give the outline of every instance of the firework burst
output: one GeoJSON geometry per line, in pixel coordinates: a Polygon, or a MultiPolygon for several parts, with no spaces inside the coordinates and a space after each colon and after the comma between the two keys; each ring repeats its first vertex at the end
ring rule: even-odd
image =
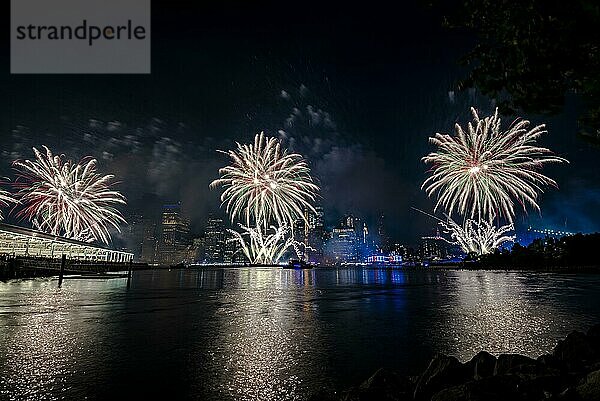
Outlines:
{"type": "Polygon", "coordinates": [[[300,244],[289,235],[289,230],[286,226],[280,227],[270,226],[271,234],[260,226],[255,228],[245,226],[241,224],[242,234],[234,230],[228,230],[233,236],[232,241],[236,241],[241,245],[241,249],[247,259],[253,264],[277,264],[289,248],[294,248],[298,254],[300,244]]]}
{"type": "Polygon", "coordinates": [[[240,219],[246,223],[240,225],[242,233],[231,230],[235,241],[239,242],[246,257],[254,264],[268,264],[277,263],[289,248],[293,247],[298,255],[301,244],[293,240],[292,227],[297,219],[306,219],[304,210],[316,212],[312,204],[316,199],[319,188],[313,181],[308,166],[300,154],[288,154],[286,149],[282,149],[278,139],[265,137],[263,132],[255,136],[254,144],[237,144],[237,148],[228,152],[222,152],[231,158],[232,164],[219,170],[221,177],[211,183],[211,189],[222,185],[225,189],[220,198],[232,220],[240,219]]]}
{"type": "Polygon", "coordinates": [[[514,201],[520,204],[525,211],[528,205],[539,211],[537,199],[544,186],[556,186],[556,182],[539,171],[545,164],[567,162],[567,160],[553,155],[549,149],[536,146],[537,139],[546,132],[543,124],[530,129],[528,120],[520,120],[509,127],[507,131],[501,132],[501,123],[497,109],[494,115],[481,119],[472,107],[473,120],[465,130],[456,124],[456,136],[438,133],[429,141],[439,148],[422,159],[432,165],[430,177],[426,179],[422,186],[429,197],[437,193],[437,201],[434,211],[442,207],[450,214],[456,212],[466,217],[492,221],[496,217],[505,217],[511,224],[515,214],[514,201]]]}
{"type": "Polygon", "coordinates": [[[237,144],[237,149],[222,153],[226,154],[231,158],[232,164],[219,170],[221,177],[211,183],[211,187],[223,186],[225,190],[220,197],[233,222],[236,218],[242,219],[246,226],[261,226],[266,230],[273,221],[279,226],[293,227],[294,221],[304,217],[304,209],[315,212],[312,204],[315,200],[319,189],[312,179],[308,165],[300,154],[288,154],[286,150],[282,150],[278,139],[265,137],[264,133],[256,134],[254,144],[237,144]]]}
{"type": "Polygon", "coordinates": [[[449,215],[445,215],[446,221],[440,218],[412,206],[412,209],[436,220],[445,233],[450,238],[440,237],[446,242],[452,245],[458,245],[466,254],[473,253],[480,255],[492,252],[500,247],[507,242],[514,242],[516,236],[509,234],[515,230],[513,223],[496,227],[492,221],[481,220],[477,221],[470,219],[465,219],[464,223],[461,225],[454,221],[449,215]]]}
{"type": "Polygon", "coordinates": [[[44,145],[44,153],[33,147],[36,160],[15,161],[14,166],[18,173],[16,185],[19,190],[16,195],[23,207],[19,214],[31,220],[36,229],[55,235],[87,242],[101,241],[107,244],[110,242],[110,229],[120,230],[120,226],[125,220],[115,206],[126,203],[125,198],[118,192],[111,189],[114,175],[102,175],[96,172],[97,160],[90,158],[85,159],[78,163],[64,160],[64,155],[55,155],[44,145]]]}
{"type": "MultiPolygon", "coordinates": [[[[11,204],[18,203],[18,201],[14,198],[10,192],[3,190],[0,189],[0,207],[6,207],[10,205],[11,204]]],[[[4,220],[4,215],[0,210],[0,221],[4,220]]]]}
{"type": "Polygon", "coordinates": [[[491,222],[484,220],[478,221],[467,219],[462,226],[457,223],[448,216],[446,221],[440,221],[440,225],[451,238],[447,243],[460,246],[465,253],[475,253],[479,255],[490,253],[499,248],[506,242],[514,242],[516,236],[508,234],[513,231],[514,229],[513,223],[497,227],[491,222]]]}

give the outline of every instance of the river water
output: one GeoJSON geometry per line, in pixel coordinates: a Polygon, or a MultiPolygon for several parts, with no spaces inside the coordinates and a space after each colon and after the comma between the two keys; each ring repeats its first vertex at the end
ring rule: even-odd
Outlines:
{"type": "Polygon", "coordinates": [[[301,400],[320,387],[342,389],[362,381],[379,367],[390,367],[406,374],[418,374],[437,351],[454,355],[464,361],[483,348],[493,353],[516,352],[534,357],[552,350],[556,341],[574,329],[584,330],[600,320],[600,275],[570,275],[517,272],[418,270],[331,269],[295,270],[244,268],[136,272],[128,290],[124,279],[100,280],[66,280],[58,290],[56,279],[23,280],[0,284],[0,399],[16,400],[99,399],[155,399],[162,394],[172,399],[227,400],[301,400]]]}

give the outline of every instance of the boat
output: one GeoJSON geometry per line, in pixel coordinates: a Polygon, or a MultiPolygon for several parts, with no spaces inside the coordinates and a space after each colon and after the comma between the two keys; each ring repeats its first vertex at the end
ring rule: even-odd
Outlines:
{"type": "Polygon", "coordinates": [[[290,259],[287,265],[284,265],[283,268],[292,269],[311,269],[312,265],[309,264],[304,261],[297,259],[290,259]]]}

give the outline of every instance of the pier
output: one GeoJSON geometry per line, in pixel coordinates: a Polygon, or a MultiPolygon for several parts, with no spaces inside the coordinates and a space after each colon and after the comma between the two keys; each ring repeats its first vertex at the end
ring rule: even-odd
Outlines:
{"type": "MultiPolygon", "coordinates": [[[[59,276],[61,272],[61,258],[28,257],[22,256],[0,256],[0,280],[41,277],[59,276]]],[[[86,261],[69,259],[65,257],[65,263],[63,273],[65,275],[97,276],[111,273],[122,272],[125,278],[128,274],[129,269],[136,270],[148,268],[146,263],[121,262],[91,261],[86,261]]]]}
{"type": "Polygon", "coordinates": [[[123,272],[147,267],[146,263],[132,263],[133,257],[132,253],[105,248],[97,245],[52,235],[31,229],[5,224],[0,224],[0,280],[58,275],[62,276],[74,274],[81,275],[95,276],[112,272],[123,272]]]}

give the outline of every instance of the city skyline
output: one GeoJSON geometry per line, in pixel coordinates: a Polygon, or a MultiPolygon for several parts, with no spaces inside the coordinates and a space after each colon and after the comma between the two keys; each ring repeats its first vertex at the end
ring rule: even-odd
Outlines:
{"type": "MultiPolygon", "coordinates": [[[[332,225],[326,225],[323,220],[324,209],[316,204],[316,213],[308,213],[306,231],[303,218],[296,220],[294,237],[298,242],[308,243],[311,249],[302,256],[306,261],[318,265],[354,264],[399,263],[410,263],[434,260],[440,262],[457,263],[466,256],[457,244],[450,243],[451,233],[443,229],[432,219],[431,224],[423,227],[421,233],[408,243],[387,235],[385,216],[380,216],[375,224],[368,223],[356,212],[348,212],[332,225]]],[[[250,263],[229,231],[234,227],[224,210],[216,209],[209,214],[202,227],[192,230],[186,217],[182,213],[181,202],[171,202],[161,206],[160,212],[155,219],[140,215],[130,216],[131,222],[123,232],[119,249],[133,253],[135,260],[153,265],[202,264],[246,265],[250,263]]],[[[526,246],[540,239],[558,239],[578,233],[530,226],[516,234],[515,244],[526,246]]],[[[289,258],[296,258],[291,248],[285,255],[289,258]]],[[[500,249],[510,249],[512,245],[507,242],[500,249]]]]}

